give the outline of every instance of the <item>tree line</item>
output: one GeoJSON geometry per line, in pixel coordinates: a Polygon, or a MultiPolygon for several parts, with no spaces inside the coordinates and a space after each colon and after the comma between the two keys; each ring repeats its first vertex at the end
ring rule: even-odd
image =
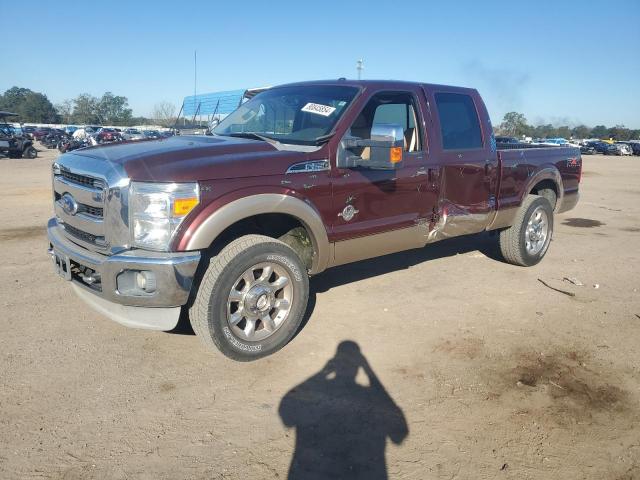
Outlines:
{"type": "Polygon", "coordinates": [[[122,126],[127,126],[156,123],[163,126],[171,126],[175,121],[176,106],[169,102],[160,102],[155,105],[152,119],[142,116],[134,117],[126,96],[115,95],[111,92],[106,92],[100,97],[95,97],[85,92],[72,99],[68,99],[57,105],[53,105],[46,95],[26,88],[12,87],[0,95],[0,110],[18,114],[16,121],[27,123],[77,124],[82,125],[92,124],[122,126]]]}
{"type": "Polygon", "coordinates": [[[555,126],[551,124],[540,125],[534,126],[529,124],[526,118],[522,113],[514,112],[509,112],[504,115],[503,120],[495,130],[498,135],[518,137],[547,138],[568,138],[583,139],[589,138],[612,139],[621,141],[628,140],[640,140],[640,129],[630,129],[622,125],[616,125],[612,127],[608,127],[604,125],[598,125],[594,127],[590,127],[585,125],[580,125],[572,127],[568,126],[555,126]]]}

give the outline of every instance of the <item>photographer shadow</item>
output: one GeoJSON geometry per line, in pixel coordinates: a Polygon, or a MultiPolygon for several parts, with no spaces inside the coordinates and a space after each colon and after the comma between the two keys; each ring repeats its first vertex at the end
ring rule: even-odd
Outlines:
{"type": "Polygon", "coordinates": [[[402,443],[409,432],[403,412],[394,402],[360,351],[359,346],[354,341],[344,341],[339,344],[335,355],[322,370],[288,392],[283,398],[279,407],[279,414],[285,426],[296,429],[296,444],[289,471],[288,479],[388,479],[385,455],[387,438],[396,444],[402,443]],[[363,386],[355,381],[360,368],[368,378],[369,386],[363,386]]]}

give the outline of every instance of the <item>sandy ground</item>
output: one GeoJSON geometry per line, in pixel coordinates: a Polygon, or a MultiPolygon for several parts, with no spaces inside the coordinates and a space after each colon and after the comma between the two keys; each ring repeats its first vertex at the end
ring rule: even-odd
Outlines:
{"type": "Polygon", "coordinates": [[[556,218],[555,236],[546,259],[535,268],[518,268],[498,261],[489,236],[458,239],[414,251],[334,269],[313,279],[309,321],[296,338],[278,354],[252,364],[235,363],[204,347],[193,334],[172,334],[126,329],[90,311],[53,272],[46,251],[45,223],[52,212],[49,171],[55,151],[43,152],[38,160],[0,160],[0,478],[286,479],[295,451],[297,478],[314,478],[304,473],[307,468],[343,469],[348,477],[434,479],[640,479],[640,158],[585,157],[581,202],[575,210],[556,218]],[[343,355],[335,350],[346,340],[339,352],[360,350],[362,369],[344,368],[343,355]],[[569,296],[545,287],[538,279],[576,295],[569,296]],[[564,276],[580,279],[582,287],[563,281],[564,276]]]}

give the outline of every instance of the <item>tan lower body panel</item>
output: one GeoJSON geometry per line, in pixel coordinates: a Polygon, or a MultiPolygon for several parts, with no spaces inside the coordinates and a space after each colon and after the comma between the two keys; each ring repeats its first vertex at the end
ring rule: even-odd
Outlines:
{"type": "Polygon", "coordinates": [[[334,243],[334,258],[329,266],[335,266],[345,264],[415,248],[419,248],[425,245],[427,241],[425,234],[425,227],[417,226],[395,230],[378,234],[369,235],[334,243]]]}

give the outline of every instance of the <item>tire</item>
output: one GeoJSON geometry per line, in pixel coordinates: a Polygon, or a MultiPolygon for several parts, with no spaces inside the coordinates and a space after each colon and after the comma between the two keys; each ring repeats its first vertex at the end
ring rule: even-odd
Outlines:
{"type": "Polygon", "coordinates": [[[207,346],[216,348],[226,356],[236,361],[251,361],[272,354],[287,344],[297,331],[303,319],[306,310],[309,292],[308,276],[303,263],[294,251],[281,241],[261,235],[246,235],[231,242],[216,256],[212,258],[204,274],[194,301],[189,312],[190,322],[194,331],[207,346]],[[283,283],[283,288],[277,289],[283,283]]]}
{"type": "Polygon", "coordinates": [[[34,159],[37,157],[37,151],[33,146],[29,146],[24,150],[22,154],[23,158],[34,159]]]}
{"type": "Polygon", "coordinates": [[[533,266],[540,262],[546,253],[552,238],[553,230],[553,210],[548,199],[538,195],[528,195],[524,200],[511,227],[500,232],[499,239],[499,245],[503,258],[509,263],[521,266],[533,266]],[[538,219],[542,220],[545,225],[538,223],[538,219]],[[539,235],[544,231],[544,239],[539,235]]]}

